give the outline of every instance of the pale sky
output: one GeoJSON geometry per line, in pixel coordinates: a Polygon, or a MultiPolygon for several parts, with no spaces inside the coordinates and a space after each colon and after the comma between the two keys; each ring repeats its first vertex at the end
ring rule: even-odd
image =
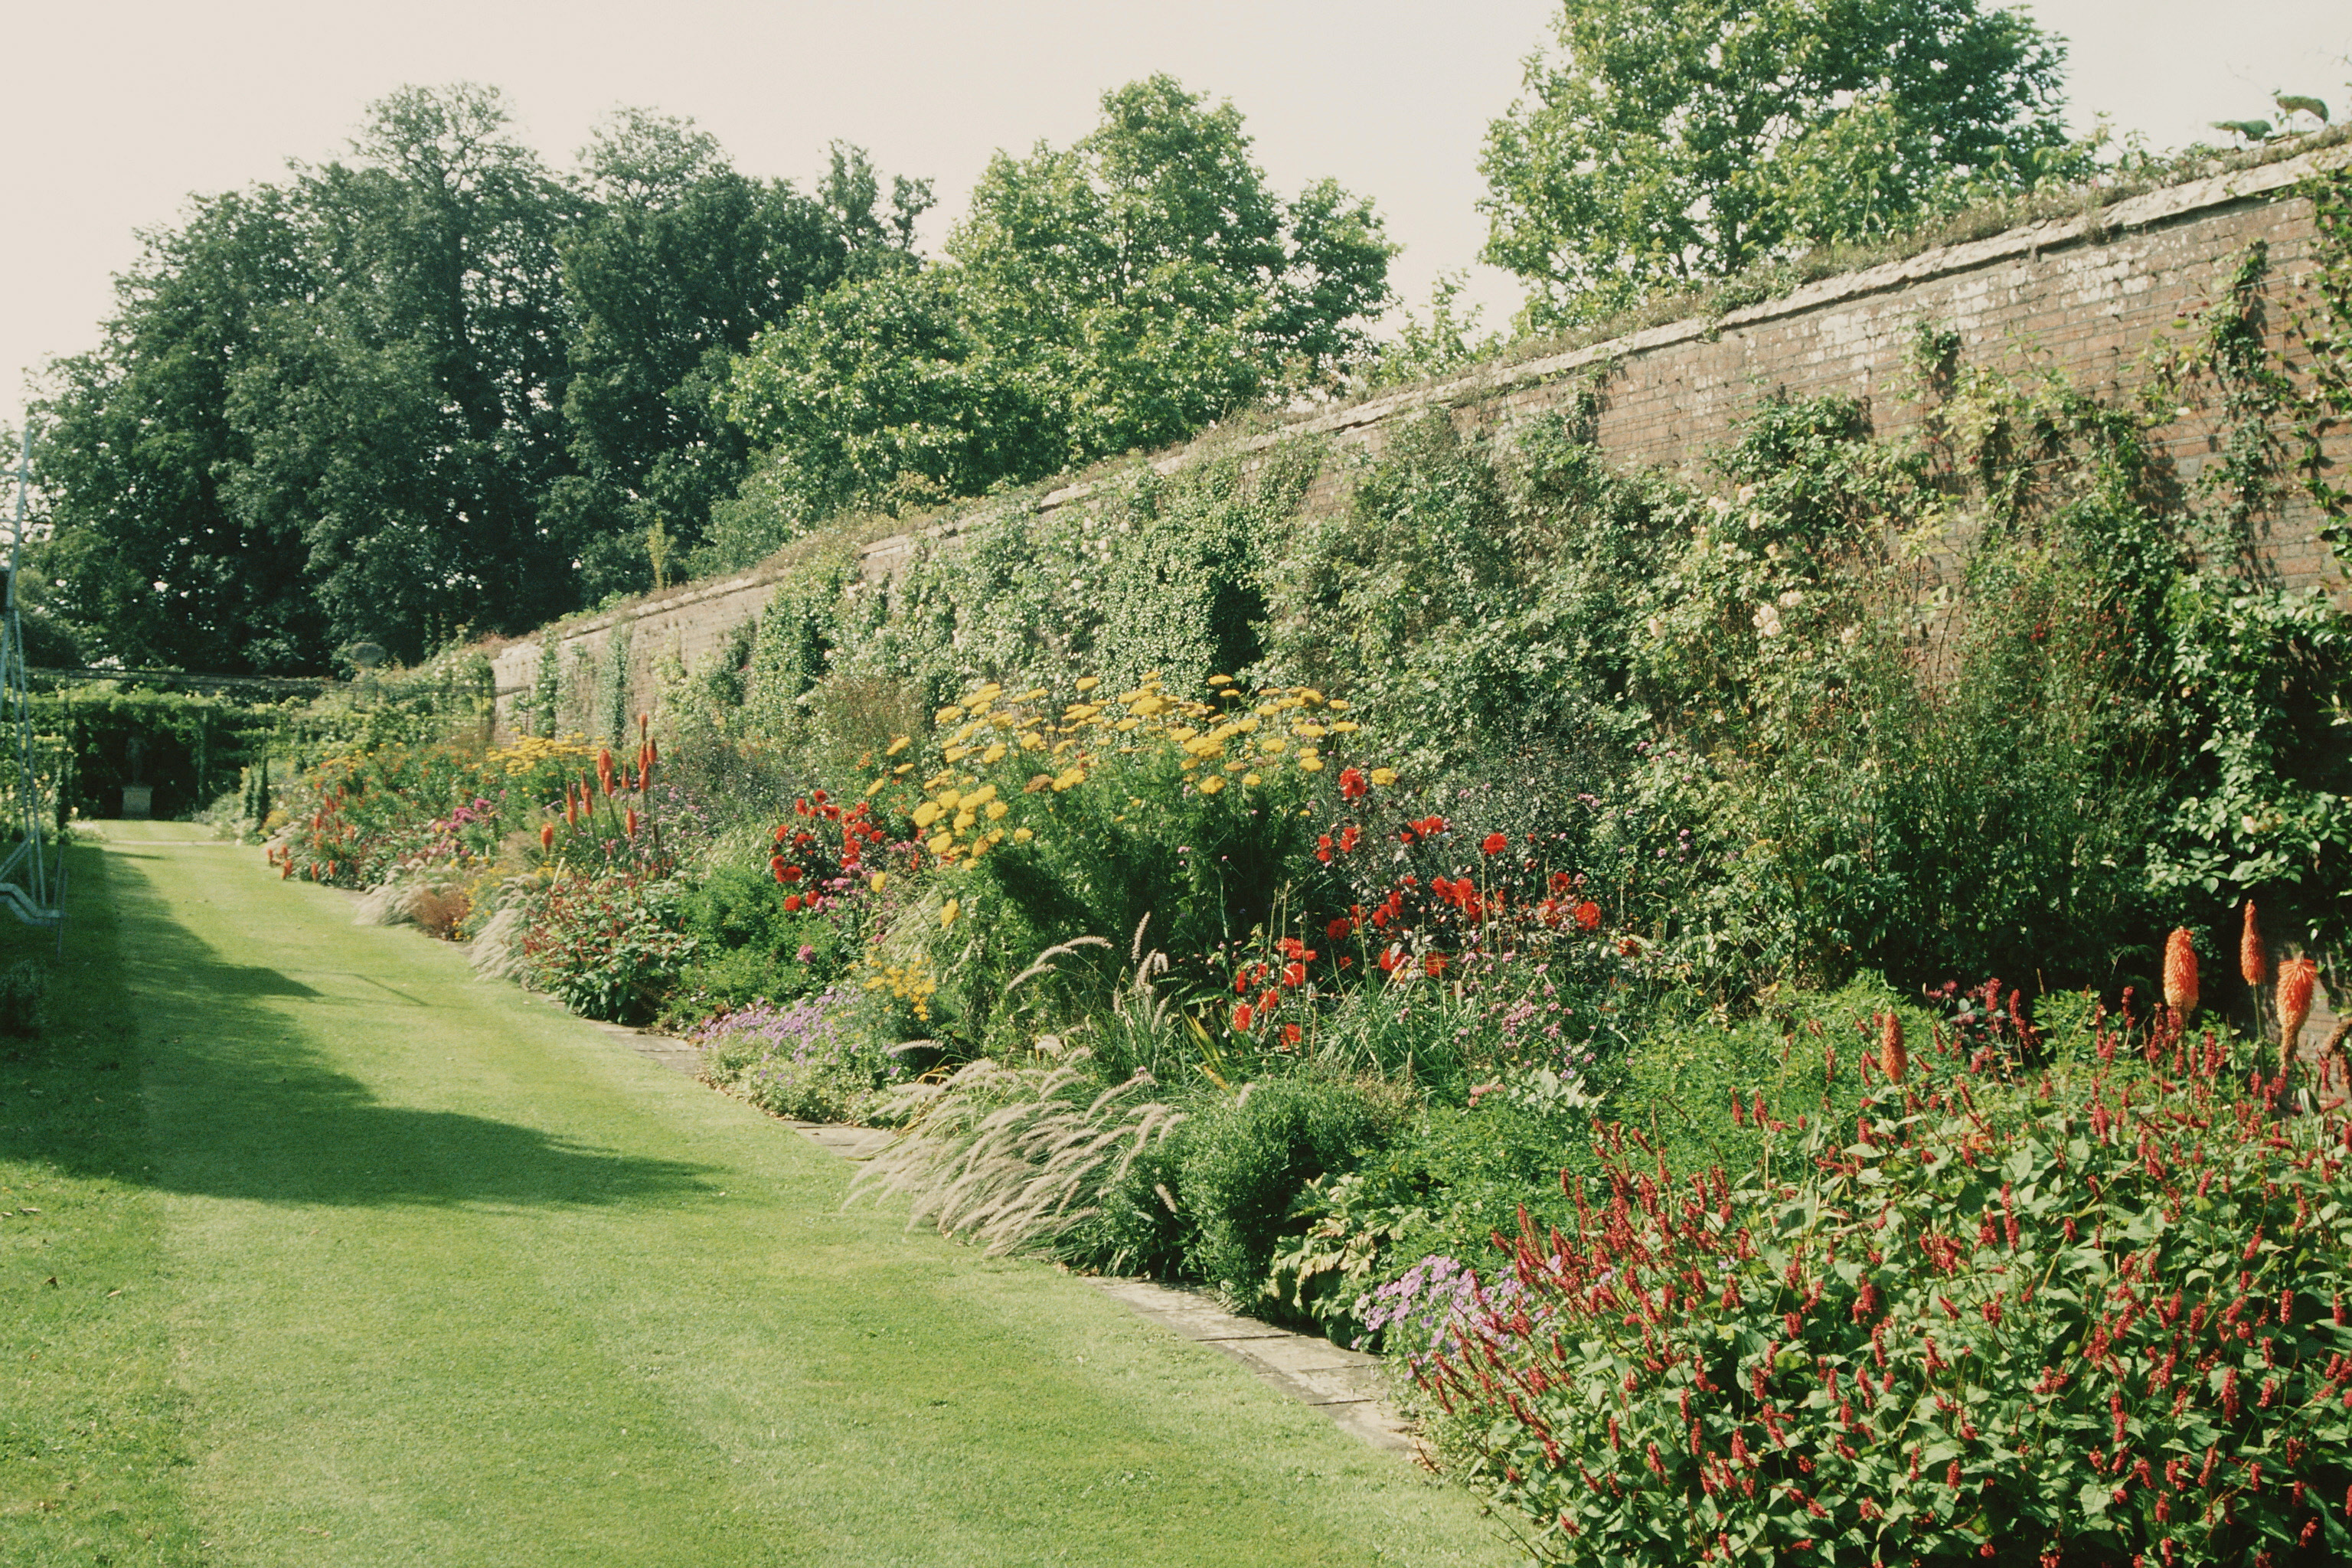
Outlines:
{"type": "MultiPolygon", "coordinates": [[[[1374,198],[1403,251],[1392,274],[1407,302],[1423,304],[1439,272],[1474,268],[1470,298],[1501,326],[1519,299],[1510,277],[1474,265],[1484,235],[1477,163],[1485,128],[1517,95],[1524,57],[1545,41],[1558,0],[1269,0],[1133,5],[1122,0],[876,0],[831,5],[677,0],[659,7],[598,1],[421,0],[362,6],[312,0],[120,0],[114,5],[11,8],[0,116],[8,241],[0,250],[0,422],[16,423],[23,375],[47,356],[92,347],[111,301],[110,277],[137,258],[136,228],[174,223],[186,196],[280,177],[287,160],[341,156],[366,103],[404,84],[473,79],[506,89],[524,139],[564,167],[599,115],[625,104],[691,117],[718,136],[740,170],[809,182],[835,137],[867,146],[883,171],[933,177],[940,201],[923,237],[935,248],[993,149],[1068,142],[1093,127],[1102,90],[1159,69],[1237,105],[1274,184],[1286,194],[1325,174],[1374,198]]],[[[2210,120],[2267,117],[2273,89],[2323,97],[2340,118],[2352,110],[2352,7],[2335,0],[2038,0],[2032,14],[2071,41],[2074,110],[2084,127],[2098,110],[2161,147],[2196,138],[2210,120]]]]}

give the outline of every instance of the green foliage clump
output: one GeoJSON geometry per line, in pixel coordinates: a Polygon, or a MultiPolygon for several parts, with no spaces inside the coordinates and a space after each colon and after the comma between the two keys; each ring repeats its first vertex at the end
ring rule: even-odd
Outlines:
{"type": "Polygon", "coordinates": [[[48,968],[41,960],[26,958],[0,970],[0,1036],[36,1037],[41,1033],[45,1019],[48,983],[48,968]]]}
{"type": "Polygon", "coordinates": [[[1394,1133],[1401,1109],[1395,1100],[1359,1084],[1298,1076],[1262,1079],[1245,1092],[1200,1113],[1187,1126],[1177,1188],[1179,1204],[1193,1221],[1185,1260],[1191,1271],[1246,1303],[1255,1301],[1268,1275],[1276,1244],[1300,1192],[1311,1180],[1351,1169],[1394,1133]]]}
{"type": "Polygon", "coordinates": [[[716,1008],[736,1008],[757,1000],[783,1002],[818,991],[843,972],[845,957],[843,933],[836,921],[814,910],[785,910],[786,890],[763,866],[727,860],[707,872],[682,893],[678,910],[685,932],[697,942],[696,957],[678,975],[681,1000],[671,1004],[671,1011],[698,1018],[716,1008]]]}
{"type": "Polygon", "coordinates": [[[1273,392],[1325,384],[1362,350],[1366,321],[1386,304],[1389,247],[1370,204],[1321,180],[1287,203],[1275,196],[1251,158],[1240,115],[1158,75],[1104,94],[1101,126],[1067,150],[1041,146],[1025,161],[1000,153],[982,176],[941,266],[877,271],[811,301],[738,362],[720,397],[729,416],[773,453],[761,482],[807,511],[930,502],[1034,481],[1118,454],[1176,443],[1273,392]]]}

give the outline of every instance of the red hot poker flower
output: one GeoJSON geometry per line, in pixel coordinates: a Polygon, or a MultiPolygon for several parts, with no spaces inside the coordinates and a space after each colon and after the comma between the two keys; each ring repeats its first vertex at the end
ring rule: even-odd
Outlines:
{"type": "Polygon", "coordinates": [[[2250,988],[2262,986],[2270,976],[2266,950],[2257,924],[2256,906],[2249,899],[2244,905],[2240,956],[2242,976],[2250,988]]]}
{"type": "Polygon", "coordinates": [[[2173,931],[2168,939],[2164,961],[2163,985],[2166,1003],[2179,1018],[2184,1020],[2197,1010],[2200,998],[2199,969],[2192,933],[2184,927],[2173,931]]]}

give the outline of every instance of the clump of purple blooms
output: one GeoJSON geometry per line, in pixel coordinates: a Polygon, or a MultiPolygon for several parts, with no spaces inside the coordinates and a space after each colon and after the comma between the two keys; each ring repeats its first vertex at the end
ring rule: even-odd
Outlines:
{"type": "Polygon", "coordinates": [[[707,1020],[686,1036],[689,1042],[703,1047],[709,1079],[777,1115],[816,1121],[838,1121],[855,1119],[878,1093],[905,1080],[906,1068],[856,1023],[858,991],[849,986],[837,986],[783,1005],[761,999],[707,1020]]]}
{"type": "Polygon", "coordinates": [[[1492,1332],[1485,1326],[1499,1308],[1507,1317],[1512,1303],[1525,1292],[1517,1279],[1506,1276],[1491,1283],[1483,1282],[1475,1269],[1446,1254],[1427,1255],[1403,1275],[1356,1300],[1352,1312],[1364,1328],[1354,1347],[1364,1350],[1378,1336],[1387,1352],[1402,1356],[1410,1366],[1418,1371],[1439,1351],[1454,1347],[1465,1333],[1491,1340],[1492,1332]]]}

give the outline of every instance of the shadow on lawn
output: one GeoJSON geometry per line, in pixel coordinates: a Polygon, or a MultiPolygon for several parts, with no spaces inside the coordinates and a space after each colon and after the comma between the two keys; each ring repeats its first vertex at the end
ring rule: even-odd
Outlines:
{"type": "Polygon", "coordinates": [[[136,849],[110,852],[75,850],[66,958],[52,984],[47,1039],[13,1054],[74,1106],[19,1100],[4,1087],[23,1068],[0,1066],[0,1152],[164,1190],[278,1202],[364,1205],[593,1205],[711,1193],[713,1168],[579,1145],[523,1126],[467,1114],[380,1104],[362,1082],[331,1068],[266,997],[422,1006],[419,1000],[355,975],[296,975],[230,963],[181,925],[137,865],[136,849]],[[145,1128],[121,1124],[138,1117],[143,1079],[145,1128]]]}

